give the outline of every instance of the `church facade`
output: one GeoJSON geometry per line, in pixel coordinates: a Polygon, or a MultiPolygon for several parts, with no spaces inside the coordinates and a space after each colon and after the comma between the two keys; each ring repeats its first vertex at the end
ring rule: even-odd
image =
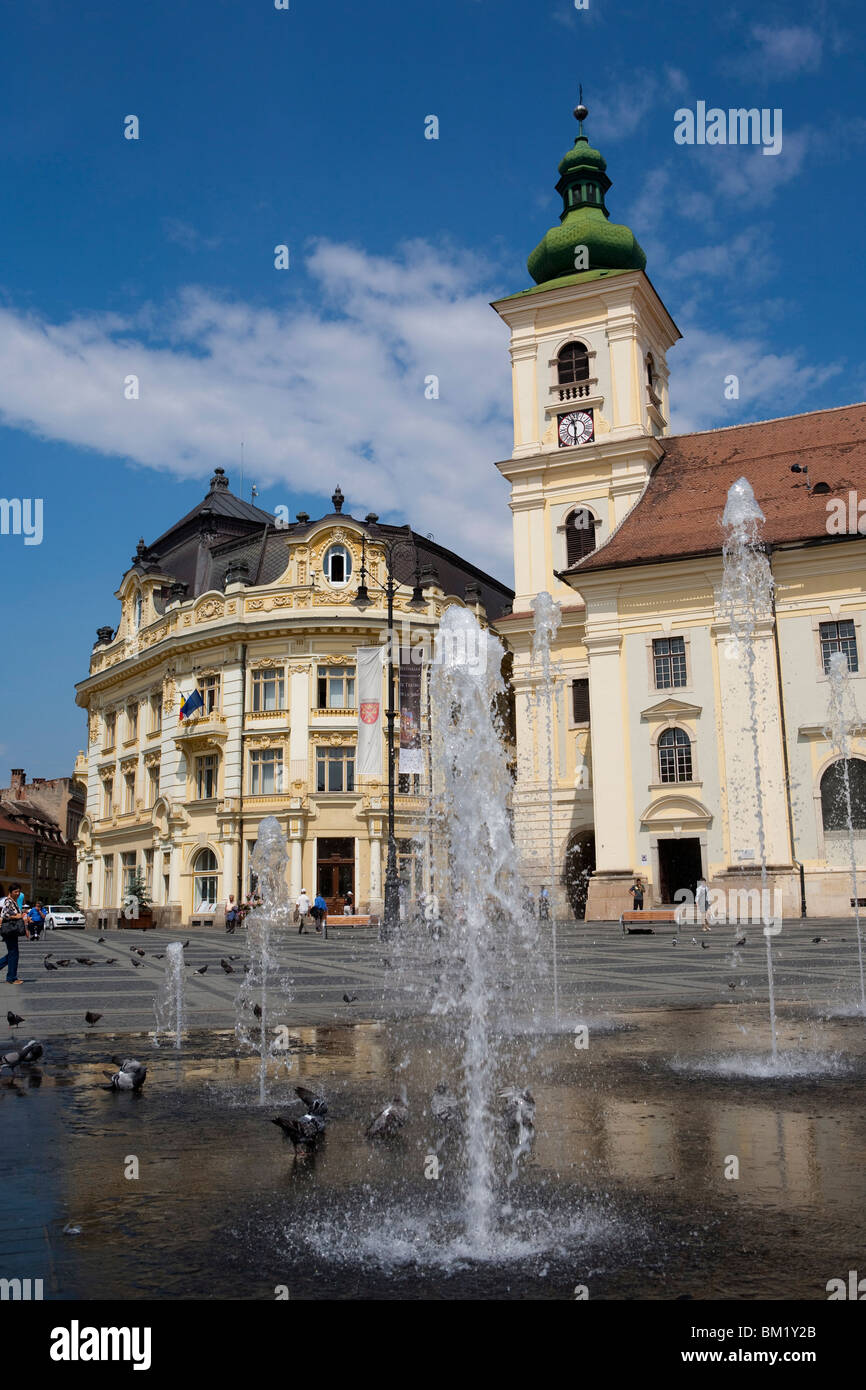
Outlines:
{"type": "Polygon", "coordinates": [[[866,494],[866,408],[862,405],[672,438],[667,356],[681,335],[645,272],[645,256],[629,229],[611,224],[605,202],[610,185],[604,160],[582,131],[587,108],[578,107],[578,139],[559,165],[563,215],[528,259],[535,285],[493,305],[511,330],[514,436],[512,456],[496,465],[511,485],[516,588],[513,610],[499,624],[513,654],[517,728],[516,830],[528,876],[536,888],[550,883],[557,915],[612,920],[631,904],[629,889],[639,875],[647,888],[647,906],[664,906],[702,879],[725,895],[761,884],[759,804],[762,814],[767,879],[784,916],[852,915],[850,840],[841,797],[844,770],[839,749],[827,733],[829,662],[835,651],[848,660],[849,738],[847,768],[854,823],[854,852],[866,887],[866,739],[855,707],[866,709],[863,635],[866,526],[838,524],[866,494]],[[765,516],[762,531],[774,583],[772,600],[759,617],[754,640],[760,784],[756,791],[747,685],[723,600],[722,514],[730,485],[745,475],[765,516]],[[545,589],[562,606],[554,648],[553,737],[548,739],[538,657],[533,655],[534,600],[545,589]],[[552,854],[547,778],[553,793],[552,854]]]}
{"type": "MultiPolygon", "coordinates": [[[[261,819],[275,814],[288,840],[290,894],[322,892],[333,911],[340,911],[349,894],[358,913],[382,911],[387,833],[386,722],[380,717],[379,771],[359,763],[359,653],[395,640],[405,652],[430,653],[441,614],[453,603],[469,607],[482,623],[493,622],[511,605],[511,590],[424,536],[380,522],[372,512],[362,521],[345,514],[339,488],[328,516],[285,523],[232,494],[219,468],[203,501],[150,546],[141,543],[115,594],[120,606],[119,623],[98,629],[88,676],[77,685],[77,702],[87,713],[89,744],[76,763],[76,777],[87,786],[87,806],[78,839],[78,896],[90,924],[115,924],[137,874],[144,882],[157,925],[205,925],[220,920],[229,893],[240,901],[254,886],[249,863],[261,819]],[[384,582],[388,555],[396,579],[394,632],[389,634],[384,582]],[[357,602],[363,567],[369,601],[357,602]]],[[[418,770],[400,773],[396,789],[396,834],[401,884],[409,899],[432,888],[429,848],[425,843],[430,780],[424,755],[427,709],[421,699],[418,770]]],[[[366,702],[380,716],[387,706],[387,667],[383,662],[375,698],[366,702]]]]}

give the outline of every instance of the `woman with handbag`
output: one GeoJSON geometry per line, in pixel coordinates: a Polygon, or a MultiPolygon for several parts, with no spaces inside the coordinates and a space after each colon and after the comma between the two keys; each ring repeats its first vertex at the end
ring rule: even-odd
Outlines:
{"type": "Polygon", "coordinates": [[[22,980],[18,978],[19,950],[19,937],[24,936],[29,938],[30,934],[26,924],[25,917],[18,904],[17,896],[21,886],[15,883],[10,886],[9,895],[0,898],[0,933],[6,953],[0,960],[0,970],[6,964],[7,970],[6,984],[23,984],[22,980]]]}

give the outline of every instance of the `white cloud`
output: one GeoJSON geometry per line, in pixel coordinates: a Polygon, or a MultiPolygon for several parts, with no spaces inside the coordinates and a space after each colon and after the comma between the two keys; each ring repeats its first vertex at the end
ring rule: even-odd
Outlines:
{"type": "Polygon", "coordinates": [[[681,433],[792,413],[802,409],[804,400],[814,400],[819,387],[842,371],[842,364],[828,363],[818,367],[799,351],[775,354],[759,336],[740,337],[689,326],[671,357],[672,432],[681,433]],[[736,375],[739,385],[739,400],[725,400],[725,377],[736,375]]]}
{"type": "Polygon", "coordinates": [[[318,243],[306,264],[320,294],[318,307],[262,308],[189,287],[171,307],[149,309],[135,319],[96,314],[59,324],[0,308],[0,416],[10,425],[173,474],[205,478],[216,464],[236,470],[240,439],[244,440],[247,475],[264,486],[283,485],[287,506],[299,490],[328,497],[338,481],[357,515],[373,508],[385,519],[407,520],[506,579],[510,578],[511,538],[507,485],[492,465],[511,450],[507,332],[478,288],[483,268],[474,258],[413,243],[396,259],[376,258],[349,246],[318,243]],[[140,380],[140,400],[125,400],[123,382],[132,373],[140,380]],[[424,380],[438,375],[440,398],[425,400],[424,380]]]}
{"type": "Polygon", "coordinates": [[[651,110],[682,94],[688,87],[687,79],[681,70],[668,66],[662,71],[636,70],[630,73],[628,80],[617,84],[610,83],[599,94],[598,99],[586,100],[590,113],[587,123],[587,134],[591,142],[617,140],[630,136],[642,125],[651,110]]]}
{"type": "Polygon", "coordinates": [[[751,35],[754,47],[740,58],[728,64],[729,70],[735,70],[745,76],[759,76],[776,80],[794,76],[802,72],[816,71],[821,65],[823,50],[823,38],[816,30],[803,26],[776,27],[767,25],[753,25],[751,35]]]}

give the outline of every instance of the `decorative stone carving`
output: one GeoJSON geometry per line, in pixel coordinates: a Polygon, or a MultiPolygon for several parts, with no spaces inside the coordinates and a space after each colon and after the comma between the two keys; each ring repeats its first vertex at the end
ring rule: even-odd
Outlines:
{"type": "Polygon", "coordinates": [[[220,618],[224,615],[225,607],[223,601],[216,599],[207,599],[198,605],[195,611],[195,619],[197,623],[211,620],[215,618],[220,618]]]}

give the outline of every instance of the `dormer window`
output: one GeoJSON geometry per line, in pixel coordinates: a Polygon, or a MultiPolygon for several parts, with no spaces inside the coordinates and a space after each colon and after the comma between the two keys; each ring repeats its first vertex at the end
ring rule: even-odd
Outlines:
{"type": "Polygon", "coordinates": [[[333,545],[326,551],[323,561],[323,571],[326,578],[333,586],[343,586],[348,584],[352,569],[352,560],[348,549],[342,545],[333,545]]]}
{"type": "Polygon", "coordinates": [[[589,356],[587,348],[583,343],[575,341],[567,344],[561,349],[557,359],[558,381],[559,385],[570,385],[589,380],[589,356]]]}

